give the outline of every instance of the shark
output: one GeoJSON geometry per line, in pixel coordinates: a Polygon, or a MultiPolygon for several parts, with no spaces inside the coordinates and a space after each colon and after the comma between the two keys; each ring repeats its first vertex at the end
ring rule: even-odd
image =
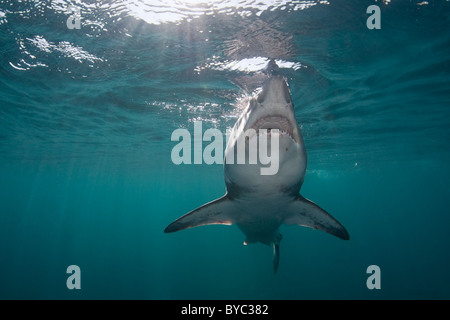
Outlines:
{"type": "Polygon", "coordinates": [[[318,205],[302,196],[300,190],[304,180],[307,163],[307,156],[304,141],[294,113],[294,107],[287,81],[281,74],[271,74],[264,82],[262,88],[249,99],[242,113],[235,124],[228,139],[224,154],[224,176],[226,187],[225,195],[201,206],[176,219],[165,228],[165,234],[199,226],[219,224],[226,225],[237,225],[246,237],[244,244],[259,242],[273,247],[273,272],[277,272],[279,264],[281,234],[279,228],[283,225],[296,225],[323,231],[344,240],[349,240],[349,234],[343,225],[318,205]],[[272,174],[262,174],[261,168],[267,168],[267,163],[259,160],[255,163],[237,162],[240,140],[245,142],[245,159],[250,159],[251,147],[254,140],[259,142],[265,141],[272,155],[278,155],[272,159],[277,161],[276,172],[272,174]]]}

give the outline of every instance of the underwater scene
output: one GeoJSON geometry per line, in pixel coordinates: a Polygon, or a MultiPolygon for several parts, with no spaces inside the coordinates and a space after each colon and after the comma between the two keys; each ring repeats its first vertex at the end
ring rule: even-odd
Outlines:
{"type": "Polygon", "coordinates": [[[11,299],[288,300],[321,299],[450,299],[450,1],[392,0],[293,0],[175,0],[100,0],[0,1],[0,300],[11,299]],[[264,137],[280,146],[264,156],[259,147],[258,164],[239,164],[239,139],[248,128],[255,131],[243,141],[250,161],[250,146],[264,137]]]}

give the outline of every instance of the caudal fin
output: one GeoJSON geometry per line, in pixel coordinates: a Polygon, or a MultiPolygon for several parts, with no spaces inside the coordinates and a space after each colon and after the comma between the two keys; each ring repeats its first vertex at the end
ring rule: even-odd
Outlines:
{"type": "Polygon", "coordinates": [[[287,225],[297,225],[307,227],[324,231],[344,240],[349,240],[350,237],[346,229],[334,218],[324,210],[310,200],[306,199],[299,195],[292,203],[289,208],[286,216],[284,219],[283,223],[287,225]]]}
{"type": "Polygon", "coordinates": [[[230,225],[234,223],[234,219],[233,204],[225,194],[224,196],[206,204],[190,212],[179,218],[166,227],[164,231],[165,233],[169,233],[199,226],[215,224],[219,224],[230,225]]]}
{"type": "Polygon", "coordinates": [[[274,274],[276,274],[278,269],[279,263],[279,244],[277,243],[273,243],[273,266],[274,274]]]}

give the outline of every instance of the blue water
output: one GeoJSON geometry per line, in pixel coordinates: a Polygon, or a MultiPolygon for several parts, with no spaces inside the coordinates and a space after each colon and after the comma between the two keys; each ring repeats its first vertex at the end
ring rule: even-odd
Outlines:
{"type": "Polygon", "coordinates": [[[421,299],[450,299],[450,212],[448,208],[450,171],[450,2],[446,1],[212,1],[0,1],[0,299],[421,299]],[[164,235],[164,228],[177,217],[225,193],[222,165],[174,165],[171,159],[171,132],[181,127],[193,132],[194,121],[202,121],[203,129],[216,128],[223,132],[232,127],[239,114],[238,101],[258,87],[258,73],[270,57],[276,60],[288,82],[308,153],[308,167],[301,194],[319,204],[340,221],[351,234],[348,242],[312,229],[283,226],[279,271],[273,275],[271,247],[260,244],[242,246],[245,237],[236,226],[208,226],[164,235]],[[368,30],[366,8],[373,3],[381,8],[381,30],[368,30]],[[81,290],[69,290],[66,285],[68,265],[78,265],[81,270],[81,290]],[[380,267],[381,289],[368,290],[366,268],[372,264],[380,267]],[[81,9],[80,29],[68,29],[69,4],[81,9]]]}

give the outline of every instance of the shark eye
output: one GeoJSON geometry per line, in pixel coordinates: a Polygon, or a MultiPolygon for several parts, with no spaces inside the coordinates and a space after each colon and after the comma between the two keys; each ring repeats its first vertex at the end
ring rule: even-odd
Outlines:
{"type": "Polygon", "coordinates": [[[250,102],[250,108],[252,109],[256,108],[259,104],[255,99],[252,99],[250,102]]]}
{"type": "Polygon", "coordinates": [[[266,92],[264,89],[263,91],[258,94],[257,98],[257,102],[260,104],[262,104],[266,98],[267,93],[266,92]]]}

